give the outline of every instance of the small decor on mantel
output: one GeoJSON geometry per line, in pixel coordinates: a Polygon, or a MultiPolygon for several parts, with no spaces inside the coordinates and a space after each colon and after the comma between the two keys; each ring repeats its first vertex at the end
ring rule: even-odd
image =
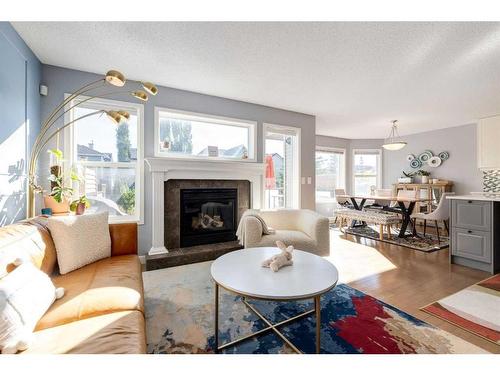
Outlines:
{"type": "Polygon", "coordinates": [[[274,256],[266,260],[262,263],[262,267],[270,268],[272,271],[277,272],[280,268],[293,265],[292,254],[294,247],[292,246],[287,246],[281,241],[276,241],[276,245],[281,251],[281,253],[274,256]]]}

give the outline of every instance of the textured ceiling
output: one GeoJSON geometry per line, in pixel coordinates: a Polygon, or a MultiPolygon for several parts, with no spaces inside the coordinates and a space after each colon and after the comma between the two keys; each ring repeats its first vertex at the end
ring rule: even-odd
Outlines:
{"type": "Polygon", "coordinates": [[[163,85],[312,114],[317,116],[317,133],[346,138],[382,138],[388,135],[390,120],[400,119],[400,134],[407,134],[470,123],[479,118],[500,113],[500,23],[263,23],[200,23],[56,22],[13,22],[15,28],[43,63],[100,73],[114,67],[124,72],[129,78],[150,80],[163,85]]]}

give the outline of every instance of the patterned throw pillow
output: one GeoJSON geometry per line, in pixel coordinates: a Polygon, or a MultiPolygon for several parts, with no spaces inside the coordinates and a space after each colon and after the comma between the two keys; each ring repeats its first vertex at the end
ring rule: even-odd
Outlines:
{"type": "Polygon", "coordinates": [[[111,256],[111,242],[108,221],[108,211],[96,214],[91,214],[76,216],[58,216],[50,217],[48,221],[48,226],[55,244],[60,273],[65,274],[101,259],[106,258],[111,256]]]}

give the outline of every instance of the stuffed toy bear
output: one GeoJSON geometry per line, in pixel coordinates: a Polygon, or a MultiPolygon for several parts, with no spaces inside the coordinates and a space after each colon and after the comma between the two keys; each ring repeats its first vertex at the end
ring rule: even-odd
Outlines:
{"type": "Polygon", "coordinates": [[[262,267],[266,267],[271,268],[276,273],[281,267],[293,265],[292,254],[294,247],[292,246],[287,246],[281,241],[276,241],[276,245],[281,251],[281,253],[273,256],[262,263],[262,267]]]}
{"type": "Polygon", "coordinates": [[[14,260],[13,264],[17,266],[14,270],[3,278],[0,284],[0,350],[2,354],[14,354],[20,351],[25,350],[29,347],[33,340],[33,331],[36,325],[39,320],[56,299],[62,298],[64,294],[64,288],[56,288],[48,276],[36,267],[28,260],[19,259],[14,260]]]}

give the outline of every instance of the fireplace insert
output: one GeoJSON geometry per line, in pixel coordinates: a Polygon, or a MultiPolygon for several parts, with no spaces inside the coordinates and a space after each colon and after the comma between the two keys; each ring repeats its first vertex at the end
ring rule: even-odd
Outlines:
{"type": "Polygon", "coordinates": [[[186,247],[214,243],[232,241],[236,240],[237,212],[237,189],[223,188],[201,188],[197,189],[180,189],[180,247],[186,247]]]}

